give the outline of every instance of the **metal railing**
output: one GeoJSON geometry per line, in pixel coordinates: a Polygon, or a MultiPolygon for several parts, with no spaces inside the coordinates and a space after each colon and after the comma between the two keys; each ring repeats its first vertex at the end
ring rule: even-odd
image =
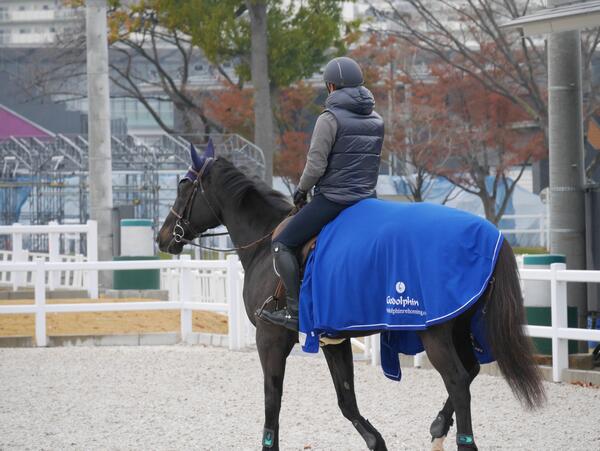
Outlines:
{"type": "Polygon", "coordinates": [[[502,216],[501,221],[506,220],[516,220],[514,221],[530,219],[536,222],[538,226],[528,228],[520,227],[510,228],[499,227],[500,231],[505,235],[509,235],[513,234],[531,235],[538,237],[538,241],[536,244],[541,247],[548,248],[550,239],[549,238],[550,232],[547,214],[506,214],[502,216]]]}

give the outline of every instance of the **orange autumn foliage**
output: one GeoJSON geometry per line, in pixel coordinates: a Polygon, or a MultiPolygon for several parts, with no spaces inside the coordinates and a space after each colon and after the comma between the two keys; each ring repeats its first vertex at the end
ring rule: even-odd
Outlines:
{"type": "Polygon", "coordinates": [[[247,139],[252,140],[254,132],[253,93],[250,89],[240,89],[235,86],[225,84],[221,90],[213,92],[205,101],[206,112],[208,117],[228,130],[234,133],[238,133],[247,139]]]}
{"type": "Polygon", "coordinates": [[[306,162],[306,155],[309,147],[310,137],[307,132],[299,131],[286,131],[281,134],[279,143],[280,145],[280,151],[276,154],[275,161],[275,173],[290,180],[295,186],[298,183],[306,162]]]}
{"type": "MultiPolygon", "coordinates": [[[[302,82],[295,85],[276,91],[274,96],[275,104],[274,110],[276,125],[278,149],[275,155],[274,164],[274,170],[275,174],[284,178],[286,183],[297,184],[305,164],[310,139],[311,125],[322,108],[316,102],[318,91],[314,88],[302,82]]],[[[251,89],[240,89],[236,86],[224,84],[223,89],[212,93],[205,103],[208,117],[220,124],[230,132],[237,133],[250,140],[253,140],[254,128],[253,97],[251,89]]]]}

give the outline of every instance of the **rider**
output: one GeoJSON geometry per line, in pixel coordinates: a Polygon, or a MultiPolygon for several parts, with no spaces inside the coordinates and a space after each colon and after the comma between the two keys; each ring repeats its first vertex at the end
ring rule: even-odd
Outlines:
{"type": "Polygon", "coordinates": [[[307,157],[307,162],[293,198],[294,203],[298,208],[305,204],[309,190],[314,187],[314,198],[295,215],[284,230],[273,240],[272,247],[275,270],[281,278],[286,290],[287,307],[271,312],[263,310],[262,317],[274,324],[281,325],[292,330],[298,330],[298,311],[300,284],[300,272],[297,252],[312,237],[317,235],[325,225],[335,218],[342,210],[363,199],[375,196],[384,131],[382,116],[373,111],[375,102],[372,93],[365,87],[361,68],[352,58],[338,57],[327,63],[324,73],[324,80],[329,94],[325,103],[326,108],[316,121],[307,157]]]}

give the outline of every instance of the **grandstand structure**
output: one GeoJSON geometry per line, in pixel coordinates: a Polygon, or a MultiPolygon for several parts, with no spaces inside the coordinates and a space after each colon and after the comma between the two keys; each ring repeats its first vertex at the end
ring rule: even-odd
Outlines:
{"type": "MultiPolygon", "coordinates": [[[[47,224],[50,220],[62,223],[83,223],[89,218],[88,195],[88,142],[86,136],[57,134],[49,137],[10,137],[0,140],[0,224],[47,224]]],[[[176,196],[177,182],[190,164],[189,148],[192,142],[201,152],[210,136],[213,141],[217,156],[226,157],[250,177],[263,180],[265,172],[264,156],[260,148],[237,134],[219,134],[178,136],[163,134],[111,136],[114,206],[133,206],[134,217],[152,219],[157,226],[163,220],[176,196]]]]}

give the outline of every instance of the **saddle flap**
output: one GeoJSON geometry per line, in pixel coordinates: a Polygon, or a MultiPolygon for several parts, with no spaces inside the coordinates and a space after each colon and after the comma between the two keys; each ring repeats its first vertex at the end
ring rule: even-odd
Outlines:
{"type": "MultiPolygon", "coordinates": [[[[304,267],[308,258],[309,254],[313,251],[316,245],[317,237],[318,236],[314,236],[305,243],[302,247],[297,257],[299,261],[300,265],[301,272],[304,272],[304,267]]],[[[285,228],[289,223],[294,216],[289,216],[282,221],[275,229],[272,236],[272,240],[275,241],[277,237],[285,228]]],[[[277,300],[277,301],[285,299],[285,289],[281,280],[279,280],[273,298],[277,300]]]]}
{"type": "MultiPolygon", "coordinates": [[[[314,236],[307,241],[302,247],[298,255],[299,262],[301,267],[304,267],[309,254],[316,246],[317,236],[314,236]]],[[[289,216],[282,221],[275,229],[272,236],[272,240],[275,241],[277,237],[285,228],[289,223],[292,220],[293,216],[289,216]]]]}

